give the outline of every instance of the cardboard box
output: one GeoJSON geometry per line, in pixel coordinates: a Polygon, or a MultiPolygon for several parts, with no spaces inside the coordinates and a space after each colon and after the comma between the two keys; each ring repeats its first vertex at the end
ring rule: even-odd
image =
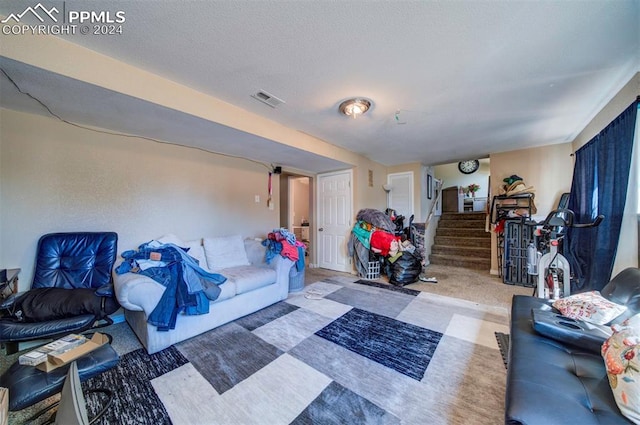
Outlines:
{"type": "Polygon", "coordinates": [[[47,360],[47,354],[61,354],[82,344],[88,341],[85,336],[76,334],[70,334],[66,336],[45,345],[20,356],[19,359],[19,364],[24,365],[35,366],[47,360]]]}
{"type": "Polygon", "coordinates": [[[47,356],[47,361],[41,363],[36,366],[39,370],[49,372],[69,363],[109,342],[108,336],[96,332],[90,340],[72,349],[60,354],[49,353],[47,356]]]}

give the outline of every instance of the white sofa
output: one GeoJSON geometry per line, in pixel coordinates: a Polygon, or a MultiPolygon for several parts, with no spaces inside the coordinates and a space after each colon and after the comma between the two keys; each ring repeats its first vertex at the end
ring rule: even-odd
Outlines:
{"type": "Polygon", "coordinates": [[[166,288],[147,276],[134,273],[114,274],[114,283],[117,299],[125,310],[125,318],[150,355],[177,343],[259,310],[287,298],[289,290],[289,273],[294,262],[277,254],[267,266],[265,259],[266,249],[259,240],[249,239],[243,240],[238,236],[222,238],[206,238],[194,241],[183,242],[171,234],[156,240],[165,243],[170,243],[189,248],[189,254],[199,260],[201,268],[221,274],[228,279],[220,286],[221,292],[216,301],[210,301],[210,312],[204,315],[178,315],[175,329],[158,333],[155,326],[147,323],[147,318],[154,309],[166,288]],[[247,257],[242,257],[242,249],[247,257]]]}

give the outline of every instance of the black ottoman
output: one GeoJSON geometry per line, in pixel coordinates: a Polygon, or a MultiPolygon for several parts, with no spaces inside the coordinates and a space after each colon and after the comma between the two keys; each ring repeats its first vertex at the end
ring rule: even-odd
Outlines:
{"type": "MultiPolygon", "coordinates": [[[[0,377],[0,386],[9,388],[9,411],[15,411],[24,409],[61,391],[70,365],[58,368],[48,373],[40,370],[33,366],[20,365],[17,361],[0,377]]],[[[119,361],[119,356],[111,345],[107,343],[76,360],[81,382],[100,374],[116,366],[119,361]]]]}

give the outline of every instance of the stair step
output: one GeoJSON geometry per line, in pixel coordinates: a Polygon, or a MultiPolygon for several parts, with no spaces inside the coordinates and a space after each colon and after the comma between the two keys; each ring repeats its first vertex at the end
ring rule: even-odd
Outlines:
{"type": "Polygon", "coordinates": [[[438,227],[451,228],[462,228],[485,229],[486,224],[485,220],[467,220],[445,219],[440,219],[438,223],[438,227]]]}
{"type": "Polygon", "coordinates": [[[447,246],[465,246],[486,247],[491,248],[491,239],[487,237],[467,237],[445,236],[441,236],[437,234],[434,238],[434,245],[447,246]]]}
{"type": "Polygon", "coordinates": [[[452,255],[447,255],[431,254],[429,257],[431,264],[438,265],[446,265],[467,268],[481,270],[489,270],[491,266],[491,260],[488,258],[477,258],[452,255]]]}
{"type": "Polygon", "coordinates": [[[438,245],[436,244],[432,246],[431,251],[432,254],[445,255],[455,255],[471,257],[477,257],[485,259],[490,258],[491,254],[491,250],[490,246],[483,247],[471,246],[464,246],[456,245],[458,246],[448,245],[438,245]]]}
{"type": "Polygon", "coordinates": [[[446,265],[479,270],[491,270],[491,233],[485,231],[486,223],[486,216],[485,212],[474,213],[468,212],[466,213],[445,213],[440,217],[429,259],[431,264],[446,265]]]}
{"type": "Polygon", "coordinates": [[[457,220],[465,220],[484,221],[487,213],[481,212],[475,212],[457,213],[447,212],[442,214],[440,219],[457,220]]]}
{"type": "Polygon", "coordinates": [[[458,237],[481,238],[490,238],[491,234],[485,231],[484,228],[479,229],[475,228],[450,228],[442,227],[438,226],[436,233],[437,236],[454,236],[458,237]]]}
{"type": "Polygon", "coordinates": [[[455,220],[441,220],[438,224],[438,228],[449,229],[466,229],[483,230],[485,229],[485,225],[484,221],[477,221],[455,220]]]}

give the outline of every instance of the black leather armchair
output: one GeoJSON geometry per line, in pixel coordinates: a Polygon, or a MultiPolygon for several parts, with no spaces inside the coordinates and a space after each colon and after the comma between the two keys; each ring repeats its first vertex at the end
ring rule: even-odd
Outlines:
{"type": "Polygon", "coordinates": [[[113,293],[111,272],[116,258],[117,248],[117,234],[113,232],[80,232],[78,233],[53,233],[42,236],[38,243],[33,281],[29,291],[9,297],[0,304],[3,316],[0,320],[0,342],[4,344],[8,354],[17,350],[17,342],[46,338],[54,338],[71,333],[79,333],[91,328],[101,319],[107,324],[113,323],[108,316],[118,309],[119,305],[113,293]]]}

